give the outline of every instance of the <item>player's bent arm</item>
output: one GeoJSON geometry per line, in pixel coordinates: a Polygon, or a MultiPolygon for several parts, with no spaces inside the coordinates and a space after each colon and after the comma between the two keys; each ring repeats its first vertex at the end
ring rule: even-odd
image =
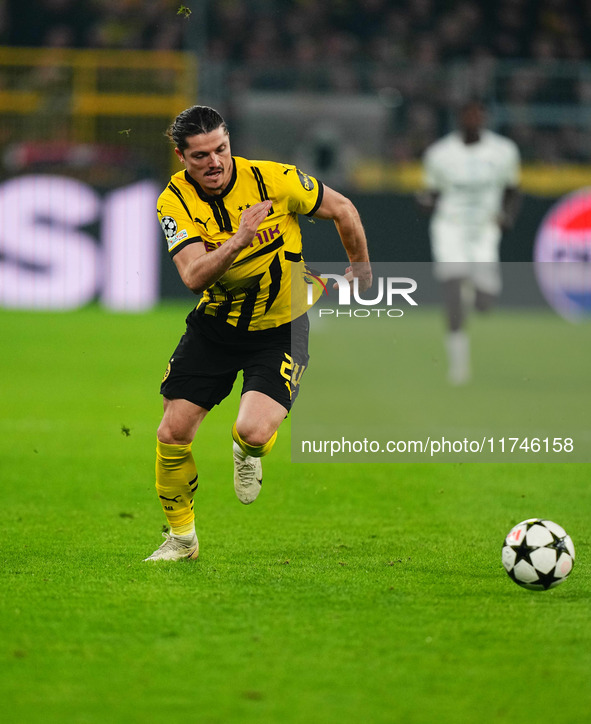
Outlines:
{"type": "Polygon", "coordinates": [[[503,231],[510,230],[514,225],[521,206],[522,197],[518,187],[506,187],[504,190],[502,202],[502,209],[499,221],[499,225],[503,231]]]}
{"type": "Polygon", "coordinates": [[[333,220],[353,269],[353,275],[360,278],[360,289],[364,290],[370,287],[372,279],[366,235],[357,209],[349,199],[331,188],[325,186],[321,205],[313,215],[318,218],[333,220]]]}
{"type": "Polygon", "coordinates": [[[415,194],[415,200],[421,212],[429,216],[432,215],[436,208],[440,196],[440,192],[432,190],[424,190],[415,194]]]}
{"type": "Polygon", "coordinates": [[[244,212],[237,232],[220,246],[211,252],[206,252],[204,243],[198,242],[190,244],[177,253],[173,258],[182,280],[187,287],[196,294],[201,293],[221,277],[229,268],[242,250],[252,242],[259,226],[266,217],[272,204],[271,200],[255,204],[244,212]]]}

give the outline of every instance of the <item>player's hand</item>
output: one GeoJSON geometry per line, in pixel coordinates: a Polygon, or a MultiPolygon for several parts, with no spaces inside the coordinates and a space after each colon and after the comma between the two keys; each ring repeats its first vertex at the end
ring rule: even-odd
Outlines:
{"type": "Polygon", "coordinates": [[[268,200],[259,202],[248,208],[242,213],[239,228],[234,238],[240,248],[245,248],[252,242],[257,232],[258,228],[268,215],[272,205],[272,201],[268,200]]]}
{"type": "MultiPolygon", "coordinates": [[[[355,262],[345,270],[345,277],[353,289],[354,279],[358,278],[358,291],[361,292],[365,291],[371,287],[373,279],[370,262],[355,262]]],[[[338,289],[338,284],[334,283],[333,288],[338,289]]]]}

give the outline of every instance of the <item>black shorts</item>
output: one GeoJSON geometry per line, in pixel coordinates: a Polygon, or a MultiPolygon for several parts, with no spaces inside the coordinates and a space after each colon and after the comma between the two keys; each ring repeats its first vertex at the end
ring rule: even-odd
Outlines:
{"type": "Polygon", "coordinates": [[[309,323],[306,315],[279,327],[266,330],[245,332],[207,315],[199,314],[194,309],[186,319],[186,330],[170,360],[161,385],[160,394],[169,399],[185,399],[208,410],[223,400],[231,391],[239,371],[243,371],[242,394],[251,390],[262,392],[278,402],[289,411],[298,393],[300,379],[308,363],[308,343],[309,323]]]}

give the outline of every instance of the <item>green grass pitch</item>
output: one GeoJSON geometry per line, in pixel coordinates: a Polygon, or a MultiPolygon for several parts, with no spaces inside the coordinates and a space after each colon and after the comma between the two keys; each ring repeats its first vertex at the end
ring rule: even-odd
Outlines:
{"type": "Polygon", "coordinates": [[[163,517],[152,486],[155,432],[162,410],[157,388],[169,355],[182,332],[185,307],[165,306],[145,316],[115,315],[93,308],[64,314],[1,312],[0,476],[3,505],[0,601],[0,698],[5,720],[12,724],[46,722],[159,724],[170,721],[228,724],[307,722],[433,724],[538,720],[566,724],[588,721],[591,702],[588,680],[591,663],[589,547],[591,488],[586,464],[291,464],[288,420],[273,452],[264,462],[265,481],[260,498],[250,507],[241,506],[233,493],[230,430],[238,399],[235,394],[210,414],[194,445],[200,476],[196,505],[201,551],[199,561],[156,565],[141,562],[159,543],[163,517]],[[557,589],[539,593],[520,589],[505,575],[499,559],[503,537],[514,523],[531,516],[546,516],[563,525],[573,538],[578,553],[572,577],[557,589]]]}

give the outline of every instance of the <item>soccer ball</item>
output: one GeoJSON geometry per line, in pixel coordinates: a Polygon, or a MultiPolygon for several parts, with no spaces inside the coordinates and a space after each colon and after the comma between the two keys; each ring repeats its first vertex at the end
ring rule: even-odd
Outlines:
{"type": "Polygon", "coordinates": [[[506,537],[502,548],[502,563],[510,578],[519,585],[527,589],[544,590],[555,587],[567,578],[573,567],[575,556],[575,550],[571,538],[561,526],[549,520],[533,518],[524,521],[513,527],[506,537]]]}

